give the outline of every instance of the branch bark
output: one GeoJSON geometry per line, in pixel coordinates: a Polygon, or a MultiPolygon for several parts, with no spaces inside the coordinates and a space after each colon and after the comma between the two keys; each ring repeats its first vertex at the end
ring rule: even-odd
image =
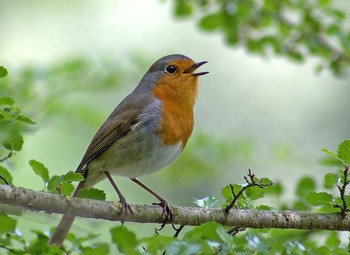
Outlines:
{"type": "MultiPolygon", "coordinates": [[[[217,208],[209,209],[172,206],[175,216],[173,220],[167,223],[195,226],[210,221],[215,221],[227,226],[231,226],[247,228],[272,228],[293,229],[316,230],[329,230],[350,231],[350,218],[347,214],[343,219],[340,213],[325,214],[289,211],[288,210],[280,211],[247,210],[237,209],[231,209],[227,215],[222,208],[217,208]]],[[[89,199],[77,198],[68,198],[63,196],[16,187],[9,185],[0,185],[0,203],[7,205],[14,206],[23,210],[30,210],[36,212],[54,213],[63,214],[68,207],[73,207],[77,212],[77,216],[88,218],[95,218],[113,221],[135,222],[146,223],[162,223],[161,216],[162,210],[159,206],[137,205],[131,205],[134,214],[126,214],[122,213],[120,204],[116,203],[89,199]]]]}

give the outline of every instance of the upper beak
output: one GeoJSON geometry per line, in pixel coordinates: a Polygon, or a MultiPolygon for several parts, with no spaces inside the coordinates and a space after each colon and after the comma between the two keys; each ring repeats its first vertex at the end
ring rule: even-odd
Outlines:
{"type": "Polygon", "coordinates": [[[193,73],[194,71],[204,64],[208,63],[206,62],[208,61],[200,61],[202,62],[198,62],[194,64],[190,67],[186,69],[185,69],[183,73],[186,74],[191,74],[193,76],[197,76],[195,77],[199,76],[204,75],[210,72],[203,72],[193,73]]]}

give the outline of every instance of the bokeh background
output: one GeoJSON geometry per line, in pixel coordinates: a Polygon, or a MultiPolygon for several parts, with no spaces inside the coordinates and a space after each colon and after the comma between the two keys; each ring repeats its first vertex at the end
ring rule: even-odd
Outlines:
{"type": "MultiPolygon", "coordinates": [[[[15,185],[38,190],[43,189],[43,183],[33,172],[28,164],[29,159],[36,159],[49,168],[51,174],[61,174],[75,169],[95,132],[112,110],[136,85],[149,66],[157,59],[167,54],[180,53],[187,55],[197,61],[208,60],[208,64],[200,69],[211,73],[202,77],[200,93],[195,109],[196,123],[193,136],[180,159],[166,170],[140,179],[175,205],[191,206],[193,197],[200,198],[213,193],[219,200],[221,187],[230,183],[244,183],[243,177],[250,168],[259,178],[265,176],[276,182],[280,181],[285,187],[285,198],[293,197],[295,184],[302,176],[311,176],[321,183],[323,174],[330,169],[318,163],[324,155],[320,148],[327,148],[334,151],[342,140],[349,138],[350,110],[350,78],[336,78],[326,70],[319,74],[315,72],[316,59],[310,58],[303,64],[293,63],[285,59],[272,56],[261,57],[247,53],[243,48],[227,46],[219,33],[204,33],[197,28],[196,19],[176,19],[173,14],[172,2],[151,0],[119,1],[106,0],[100,1],[50,1],[36,0],[32,1],[0,1],[0,64],[8,68],[10,78],[20,87],[27,86],[28,91],[16,98],[19,107],[38,124],[26,134],[24,149],[13,158],[13,173],[15,185]],[[27,85],[20,79],[24,75],[29,76],[27,85]]],[[[115,179],[130,203],[151,203],[155,200],[124,177],[115,179]]],[[[55,215],[48,216],[28,213],[20,224],[41,229],[56,226],[59,218],[55,215]]],[[[116,223],[86,220],[77,220],[74,230],[83,233],[85,228],[94,227],[102,238],[108,238],[108,228],[116,223]]],[[[117,197],[108,182],[104,181],[97,186],[105,190],[110,201],[117,197]]],[[[147,225],[137,232],[141,235],[150,235],[156,226],[147,225]]],[[[350,7],[345,0],[335,2],[350,14],[350,7]]],[[[140,228],[139,224],[127,223],[130,228],[140,228]]]]}

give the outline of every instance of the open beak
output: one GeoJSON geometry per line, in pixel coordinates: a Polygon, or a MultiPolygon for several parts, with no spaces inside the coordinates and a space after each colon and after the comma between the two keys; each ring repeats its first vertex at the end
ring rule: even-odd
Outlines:
{"type": "Polygon", "coordinates": [[[206,62],[208,61],[200,61],[202,62],[198,62],[194,64],[190,67],[184,70],[186,71],[182,72],[185,74],[191,74],[191,75],[196,77],[199,76],[204,75],[210,72],[203,72],[193,73],[194,71],[204,64],[208,63],[206,62]]]}

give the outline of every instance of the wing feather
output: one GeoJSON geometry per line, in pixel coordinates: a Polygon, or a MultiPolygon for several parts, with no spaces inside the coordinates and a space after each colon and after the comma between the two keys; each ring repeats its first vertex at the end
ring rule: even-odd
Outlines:
{"type": "Polygon", "coordinates": [[[111,114],[103,124],[97,132],[93,138],[76,171],[84,174],[85,169],[87,164],[106,150],[116,141],[122,137],[126,135],[132,130],[132,126],[138,123],[139,121],[138,117],[142,112],[145,107],[151,103],[153,98],[149,95],[142,95],[136,98],[131,93],[128,97],[123,100],[111,114]]]}

